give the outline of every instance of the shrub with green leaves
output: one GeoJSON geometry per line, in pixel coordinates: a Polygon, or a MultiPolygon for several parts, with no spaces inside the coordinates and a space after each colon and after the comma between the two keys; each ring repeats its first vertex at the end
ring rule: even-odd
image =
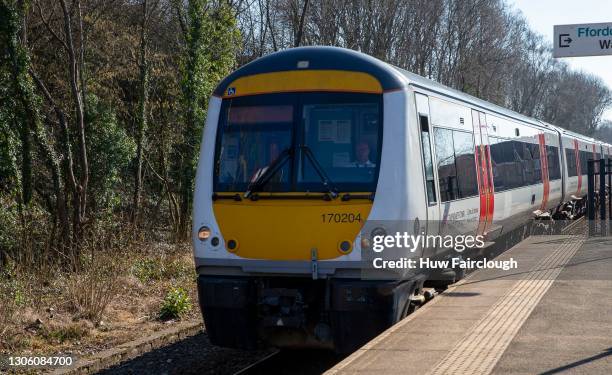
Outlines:
{"type": "Polygon", "coordinates": [[[27,303],[23,282],[17,276],[17,272],[13,263],[9,262],[3,269],[0,269],[0,295],[5,301],[0,303],[9,303],[16,307],[22,307],[27,303]]]}
{"type": "Polygon", "coordinates": [[[186,313],[191,309],[191,302],[189,297],[187,293],[183,288],[179,287],[174,287],[169,290],[161,306],[159,315],[159,319],[163,320],[178,319],[186,313]]]}
{"type": "Polygon", "coordinates": [[[190,277],[193,272],[193,268],[183,262],[179,259],[170,260],[165,257],[161,258],[150,258],[140,259],[135,262],[131,268],[131,273],[143,283],[165,279],[183,279],[190,277]]]}
{"type": "Polygon", "coordinates": [[[143,283],[145,283],[154,280],[159,280],[162,278],[164,271],[164,266],[158,259],[152,258],[148,258],[144,259],[140,259],[135,262],[131,269],[131,273],[143,283]]]}

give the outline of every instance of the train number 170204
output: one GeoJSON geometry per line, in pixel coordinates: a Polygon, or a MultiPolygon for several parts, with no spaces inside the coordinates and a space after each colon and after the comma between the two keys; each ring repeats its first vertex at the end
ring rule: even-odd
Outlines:
{"type": "Polygon", "coordinates": [[[325,223],[349,223],[360,222],[362,221],[360,212],[356,214],[352,213],[326,213],[321,215],[322,221],[325,223]]]}

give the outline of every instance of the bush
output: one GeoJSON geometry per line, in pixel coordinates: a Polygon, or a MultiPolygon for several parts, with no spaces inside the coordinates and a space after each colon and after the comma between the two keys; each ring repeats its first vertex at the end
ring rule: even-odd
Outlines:
{"type": "Polygon", "coordinates": [[[122,193],[117,187],[122,185],[122,176],[126,175],[130,161],[135,153],[135,143],[120,124],[112,107],[90,93],[87,97],[87,107],[86,119],[88,126],[88,152],[96,157],[90,157],[90,203],[97,209],[96,216],[101,217],[112,212],[114,208],[120,205],[122,193]]]}
{"type": "Polygon", "coordinates": [[[178,319],[179,318],[191,309],[191,304],[190,299],[186,291],[179,287],[171,288],[167,294],[163,302],[160,310],[159,317],[162,320],[178,319]]]}
{"type": "Polygon", "coordinates": [[[119,290],[119,280],[117,276],[122,273],[121,265],[117,260],[112,257],[98,258],[85,260],[81,270],[68,275],[66,280],[67,284],[67,297],[74,311],[77,312],[79,317],[88,319],[95,323],[100,321],[105,310],[108,305],[117,294],[119,290]]]}
{"type": "Polygon", "coordinates": [[[135,262],[131,269],[131,273],[143,283],[145,283],[154,280],[159,280],[162,278],[164,271],[164,264],[157,259],[153,258],[146,258],[144,259],[140,259],[135,262]]]}
{"type": "Polygon", "coordinates": [[[191,275],[193,267],[183,262],[178,258],[170,261],[167,257],[163,257],[161,258],[146,258],[137,260],[131,268],[131,273],[143,283],[160,280],[169,279],[183,279],[191,275]]]}

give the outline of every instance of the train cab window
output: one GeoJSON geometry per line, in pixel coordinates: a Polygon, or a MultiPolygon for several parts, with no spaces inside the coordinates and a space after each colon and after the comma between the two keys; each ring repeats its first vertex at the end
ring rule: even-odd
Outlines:
{"type": "MultiPolygon", "coordinates": [[[[282,157],[291,146],[293,129],[294,106],[290,104],[254,103],[247,99],[243,99],[226,106],[220,128],[222,135],[218,150],[216,165],[218,191],[244,191],[250,183],[263,173],[278,158],[282,157]]],[[[291,180],[289,163],[285,163],[265,187],[267,191],[286,191],[291,180]]]]}
{"type": "Polygon", "coordinates": [[[442,202],[479,195],[478,194],[478,188],[475,161],[474,152],[474,143],[472,134],[467,132],[457,131],[439,128],[435,128],[434,133],[435,149],[438,171],[440,193],[442,202]]]}
{"type": "Polygon", "coordinates": [[[432,204],[437,202],[435,186],[435,181],[433,165],[432,154],[430,139],[430,134],[428,117],[420,115],[419,118],[421,130],[421,140],[425,173],[425,178],[428,203],[432,204]]]}
{"type": "Polygon", "coordinates": [[[294,191],[305,192],[327,192],[331,187],[341,192],[370,192],[375,190],[379,170],[382,138],[382,100],[380,95],[349,93],[285,93],[239,97],[223,100],[219,122],[215,165],[214,188],[216,192],[245,192],[255,185],[258,190],[274,192],[294,191]]]}
{"type": "Polygon", "coordinates": [[[380,162],[380,148],[381,134],[379,100],[377,96],[357,94],[332,95],[314,94],[304,101],[302,113],[303,133],[303,143],[306,147],[301,154],[297,169],[297,178],[298,190],[311,191],[322,190],[322,172],[337,189],[344,191],[374,191],[377,173],[380,162]]]}

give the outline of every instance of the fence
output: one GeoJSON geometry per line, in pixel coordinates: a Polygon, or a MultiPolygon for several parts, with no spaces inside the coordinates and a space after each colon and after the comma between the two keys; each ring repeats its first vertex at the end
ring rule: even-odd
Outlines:
{"type": "MultiPolygon", "coordinates": [[[[599,227],[602,235],[606,234],[607,226],[605,225],[606,219],[612,217],[612,199],[605,199],[609,196],[612,185],[612,158],[606,159],[588,160],[588,184],[587,207],[587,211],[589,226],[589,234],[592,235],[596,233],[597,227],[597,209],[599,209],[599,215],[600,223],[599,227]]],[[[612,220],[608,222],[612,224],[612,220]]]]}

